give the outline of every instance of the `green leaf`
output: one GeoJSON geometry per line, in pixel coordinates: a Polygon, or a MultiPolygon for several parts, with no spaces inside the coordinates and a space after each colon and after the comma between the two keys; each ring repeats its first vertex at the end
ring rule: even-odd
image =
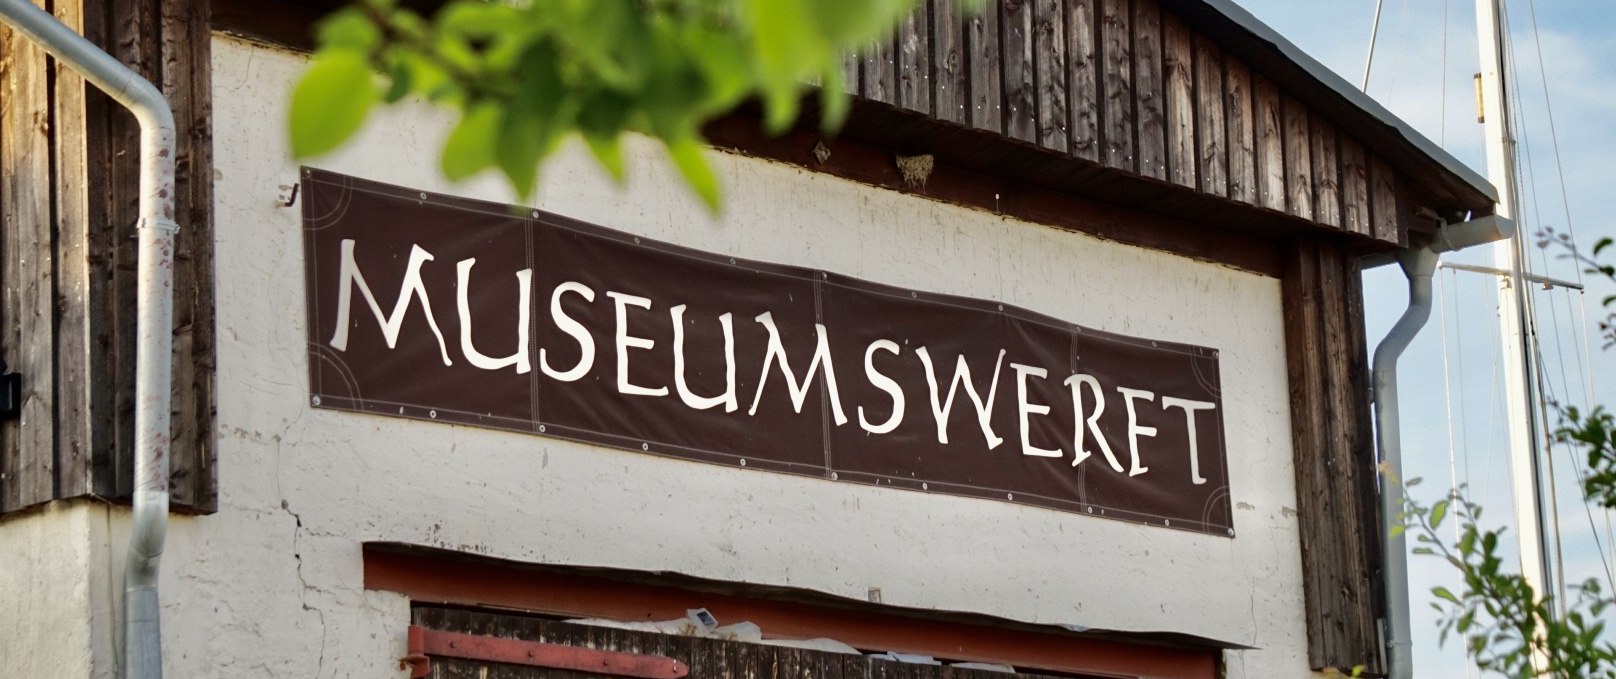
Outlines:
{"type": "Polygon", "coordinates": [[[382,33],[372,20],[358,7],[347,7],[332,13],[320,21],[315,29],[317,43],[322,50],[333,49],[346,49],[362,52],[368,51],[381,41],[382,33]]]}
{"type": "Polygon", "coordinates": [[[1446,587],[1438,586],[1432,588],[1432,594],[1440,598],[1450,602],[1456,605],[1460,604],[1459,599],[1450,591],[1446,587]]]}
{"type": "Polygon", "coordinates": [[[845,90],[846,84],[841,62],[837,61],[829,64],[823,71],[821,75],[820,100],[821,108],[821,130],[829,135],[839,130],[845,121],[851,106],[851,96],[845,90]]]}
{"type": "Polygon", "coordinates": [[[583,136],[585,143],[601,166],[621,185],[626,179],[626,167],[623,159],[620,138],[616,132],[605,134],[596,134],[585,132],[583,136]]]}
{"type": "Polygon", "coordinates": [[[1447,514],[1449,507],[1449,501],[1443,500],[1435,503],[1431,509],[1431,513],[1429,518],[1432,530],[1438,528],[1447,514]]]}
{"type": "Polygon", "coordinates": [[[380,97],[369,63],[363,55],[351,50],[327,50],[316,54],[310,67],[292,93],[289,116],[291,149],[294,158],[302,159],[332,151],[357,132],[371,109],[380,97]]]}
{"type": "Polygon", "coordinates": [[[571,128],[575,121],[578,105],[576,97],[567,97],[560,75],[558,59],[553,49],[547,44],[538,44],[528,51],[522,58],[522,80],[516,97],[504,112],[501,122],[498,142],[495,146],[495,160],[518,194],[525,200],[536,186],[539,162],[553,151],[565,131],[571,128]]]}
{"type": "Polygon", "coordinates": [[[441,168],[445,176],[452,181],[459,181],[476,174],[494,165],[499,129],[502,113],[500,107],[491,103],[477,103],[465,112],[456,126],[446,138],[441,157],[441,168]]]}
{"type": "Polygon", "coordinates": [[[710,211],[716,214],[720,208],[720,198],[717,178],[704,158],[705,145],[691,136],[679,139],[666,141],[667,149],[670,157],[694,192],[701,198],[710,211]]]}
{"type": "Polygon", "coordinates": [[[796,119],[799,104],[800,78],[815,69],[807,69],[806,65],[819,63],[832,56],[832,52],[816,33],[803,29],[813,23],[813,12],[809,11],[804,0],[747,0],[745,7],[753,33],[752,49],[755,54],[765,103],[765,128],[772,133],[782,132],[796,119]]]}

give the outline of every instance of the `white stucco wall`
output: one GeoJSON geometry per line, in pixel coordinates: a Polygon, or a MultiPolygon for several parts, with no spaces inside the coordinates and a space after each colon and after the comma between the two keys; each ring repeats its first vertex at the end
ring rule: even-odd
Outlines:
{"type": "MultiPolygon", "coordinates": [[[[713,466],[517,434],[310,409],[299,210],[277,207],[278,187],[299,179],[284,145],[284,104],[302,57],[219,37],[214,44],[217,267],[219,513],[175,522],[163,574],[164,634],[171,676],[383,676],[402,650],[408,602],[362,588],[360,543],[369,539],[421,543],[524,561],[672,571],[716,579],[793,586],[859,598],[876,586],[890,605],[976,612],[1031,622],[1188,633],[1260,648],[1228,655],[1231,677],[1307,676],[1279,286],[1273,279],[865,186],[779,164],[715,152],[712,158],[728,192],[727,212],[716,221],[690,196],[653,148],[632,143],[629,189],[615,188],[581,153],[567,152],[546,167],[537,207],[603,225],[712,252],[819,268],[900,286],[1003,301],[1095,328],[1220,348],[1230,476],[1238,538],[1206,536],[996,502],[888,490],[713,466]]],[[[435,171],[442,119],[427,110],[383,112],[358,141],[318,165],[340,172],[419,188],[508,201],[497,180],[447,186],[435,171]]]]}
{"type": "Polygon", "coordinates": [[[108,537],[118,513],[104,504],[82,501],[57,503],[0,521],[0,677],[111,677],[111,621],[115,583],[106,576],[112,572],[108,537]]]}

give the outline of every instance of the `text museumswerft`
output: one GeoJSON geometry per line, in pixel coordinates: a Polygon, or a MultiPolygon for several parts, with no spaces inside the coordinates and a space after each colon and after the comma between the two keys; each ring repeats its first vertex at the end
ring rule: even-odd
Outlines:
{"type": "Polygon", "coordinates": [[[909,290],[797,267],[753,262],[682,248],[532,210],[425,193],[310,169],[303,182],[312,401],[319,406],[483,426],[568,438],[675,457],[846,481],[1016,502],[1153,525],[1233,536],[1216,350],[1105,333],[999,303],[909,290]]]}

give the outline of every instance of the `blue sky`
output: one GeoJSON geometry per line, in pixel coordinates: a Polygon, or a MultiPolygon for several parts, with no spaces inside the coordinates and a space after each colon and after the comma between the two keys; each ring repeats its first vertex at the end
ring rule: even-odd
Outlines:
{"type": "MultiPolygon", "coordinates": [[[[1529,234],[1547,226],[1563,232],[1569,224],[1584,245],[1616,233],[1616,222],[1600,209],[1616,173],[1616,49],[1616,4],[1605,0],[1547,0],[1538,6],[1518,0],[1507,5],[1521,118],[1518,132],[1526,162],[1519,213],[1529,234]]],[[[1513,525],[1506,455],[1494,282],[1479,274],[1444,271],[1438,275],[1439,309],[1399,365],[1407,474],[1426,479],[1414,494],[1428,503],[1454,483],[1469,483],[1472,495],[1487,507],[1486,524],[1513,525]]],[[[1472,78],[1478,67],[1474,3],[1461,0],[1385,0],[1368,93],[1459,159],[1486,176],[1482,125],[1477,123],[1472,78]]],[[[1582,406],[1588,399],[1616,405],[1616,349],[1601,351],[1597,335],[1581,323],[1601,317],[1599,299],[1616,292],[1608,282],[1591,280],[1586,297],[1563,291],[1536,291],[1545,380],[1561,401],[1582,406]],[[1606,377],[1601,386],[1585,376],[1606,377]]],[[[1239,0],[1245,8],[1352,83],[1361,83],[1375,3],[1371,1],[1239,0]]],[[[1587,510],[1578,490],[1570,450],[1554,450],[1566,580],[1573,583],[1605,573],[1595,532],[1612,558],[1606,513],[1587,510]]],[[[1420,677],[1480,676],[1466,664],[1458,642],[1439,646],[1429,590],[1434,585],[1458,586],[1451,568],[1426,556],[1411,557],[1416,673],[1420,677]]],[[[1370,345],[1377,343],[1406,305],[1405,285],[1399,273],[1386,266],[1364,276],[1370,345]]],[[[1548,252],[1532,249],[1535,271],[1557,278],[1577,280],[1577,268],[1548,252]]],[[[1453,260],[1490,265],[1490,251],[1453,255],[1453,260]]]]}

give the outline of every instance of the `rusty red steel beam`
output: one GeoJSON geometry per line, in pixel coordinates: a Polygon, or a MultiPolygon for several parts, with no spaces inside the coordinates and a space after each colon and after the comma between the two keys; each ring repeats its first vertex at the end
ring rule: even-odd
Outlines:
{"type": "Polygon", "coordinates": [[[676,659],[662,656],[607,651],[564,645],[487,636],[439,631],[411,625],[408,631],[409,654],[399,661],[401,665],[412,668],[411,678],[426,677],[430,670],[430,657],[454,658],[593,673],[602,675],[643,679],[679,679],[688,675],[688,665],[676,659]]]}

